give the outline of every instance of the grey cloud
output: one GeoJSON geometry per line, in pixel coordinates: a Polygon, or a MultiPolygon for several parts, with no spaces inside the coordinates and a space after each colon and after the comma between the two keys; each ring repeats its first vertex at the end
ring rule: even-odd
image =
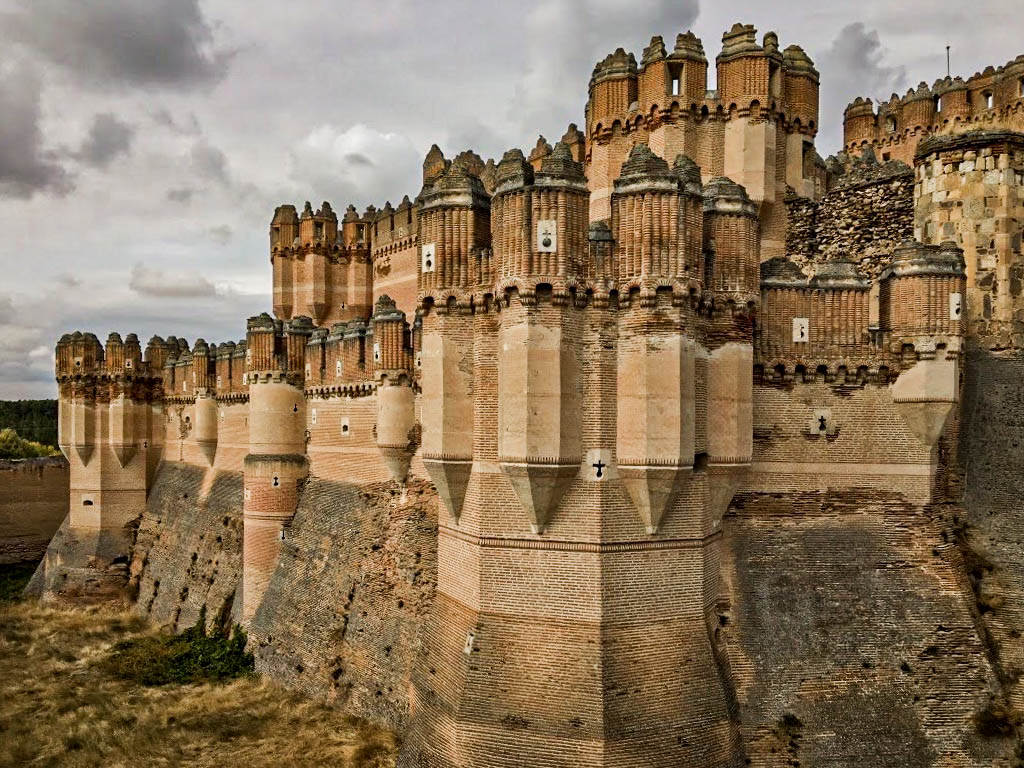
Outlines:
{"type": "Polygon", "coordinates": [[[166,197],[168,201],[178,203],[188,203],[194,195],[195,190],[188,188],[179,188],[175,189],[169,189],[166,193],[166,197]]]}
{"type": "Polygon", "coordinates": [[[200,140],[193,145],[190,152],[191,163],[194,170],[200,177],[226,184],[229,180],[227,168],[227,159],[223,151],[204,140],[200,140]]]}
{"type": "Polygon", "coordinates": [[[15,314],[12,300],[10,296],[0,295],[0,326],[14,322],[15,314]]]}
{"type": "Polygon", "coordinates": [[[230,240],[233,232],[231,227],[227,225],[220,225],[209,228],[208,232],[212,240],[217,243],[222,245],[227,244],[230,240]]]}
{"type": "Polygon", "coordinates": [[[41,126],[40,77],[25,64],[5,70],[0,69],[0,178],[0,197],[29,198],[39,192],[51,192],[61,195],[68,193],[73,188],[72,177],[57,160],[55,151],[44,149],[41,126]]]}
{"type": "Polygon", "coordinates": [[[637,0],[627,3],[617,0],[552,0],[536,5],[525,14],[527,60],[525,73],[515,89],[511,117],[520,121],[527,130],[561,134],[570,121],[579,123],[586,97],[585,85],[595,62],[617,47],[631,48],[638,58],[652,34],[662,34],[668,42],[695,23],[699,10],[699,0],[637,0]]]}
{"type": "Polygon", "coordinates": [[[194,113],[189,113],[188,117],[180,120],[176,119],[168,109],[161,108],[150,114],[155,124],[166,128],[176,133],[186,135],[197,135],[201,133],[200,125],[196,116],[194,113]]]}
{"type": "Polygon", "coordinates": [[[344,156],[343,161],[353,165],[371,167],[374,165],[373,161],[364,155],[359,153],[349,153],[344,156]]]}
{"type": "Polygon", "coordinates": [[[147,267],[137,262],[133,267],[128,286],[134,291],[144,296],[182,298],[212,296],[216,294],[215,286],[199,273],[166,273],[161,270],[147,267]]]}
{"type": "Polygon", "coordinates": [[[77,158],[88,165],[105,170],[118,155],[127,155],[130,151],[136,128],[120,120],[110,112],[96,115],[87,137],[76,155],[77,158]]]}
{"type": "Polygon", "coordinates": [[[906,88],[907,78],[905,66],[887,66],[884,62],[887,53],[876,30],[868,29],[862,22],[854,22],[842,28],[829,47],[815,63],[821,73],[820,112],[823,129],[818,141],[824,155],[842,147],[842,114],[847,104],[858,96],[869,96],[876,102],[880,99],[887,100],[891,93],[906,88]]]}
{"type": "Polygon", "coordinates": [[[82,284],[82,280],[68,272],[64,272],[57,276],[57,282],[62,286],[68,288],[74,288],[79,286],[82,284]]]}
{"type": "Polygon", "coordinates": [[[85,2],[68,3],[63,0],[19,0],[16,10],[0,15],[0,28],[9,44],[22,44],[42,57],[101,87],[140,86],[158,86],[184,88],[215,83],[225,74],[230,54],[215,48],[211,25],[204,17],[197,0],[151,0],[143,4],[132,0],[89,0],[85,2]]]}

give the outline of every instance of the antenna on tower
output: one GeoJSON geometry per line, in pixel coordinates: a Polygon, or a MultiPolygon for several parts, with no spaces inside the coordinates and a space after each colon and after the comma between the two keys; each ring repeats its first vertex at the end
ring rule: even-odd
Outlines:
{"type": "Polygon", "coordinates": [[[950,64],[950,45],[947,44],[946,48],[947,60],[947,77],[951,77],[950,64]]]}

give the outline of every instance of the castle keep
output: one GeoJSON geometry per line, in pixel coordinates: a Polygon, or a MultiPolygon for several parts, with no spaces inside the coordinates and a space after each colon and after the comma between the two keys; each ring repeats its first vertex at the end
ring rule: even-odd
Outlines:
{"type": "Polygon", "coordinates": [[[50,598],[130,592],[139,611],[171,629],[190,626],[203,609],[211,623],[245,623],[262,673],[404,732],[403,766],[851,766],[1011,766],[1016,750],[1015,724],[993,734],[977,726],[982,714],[1024,707],[1024,561],[1013,536],[1020,457],[1007,447],[1024,435],[1017,408],[1023,346],[1024,60],[892,102],[878,114],[860,98],[845,111],[846,153],[825,163],[815,151],[819,75],[803,50],[738,23],[724,35],[716,61],[718,90],[709,92],[704,45],[688,31],[670,49],[656,36],[638,60],[620,48],[596,65],[582,130],[571,124],[560,141],[486,161],[469,150],[449,159],[432,147],[416,199],[338,216],[330,205],[278,206],[269,225],[274,312],[248,319],[245,340],[215,344],[160,337],[65,335],[57,344],[61,447],[71,463],[71,511],[28,590],[50,598]]]}

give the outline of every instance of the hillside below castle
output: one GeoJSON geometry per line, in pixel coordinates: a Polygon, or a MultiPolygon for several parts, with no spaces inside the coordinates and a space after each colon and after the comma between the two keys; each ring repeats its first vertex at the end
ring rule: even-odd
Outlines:
{"type": "Polygon", "coordinates": [[[739,23],[723,35],[712,92],[703,43],[691,33],[653,38],[640,57],[617,49],[593,68],[585,116],[558,140],[487,161],[468,149],[449,160],[435,145],[425,157],[419,194],[378,209],[278,206],[269,226],[274,311],[248,319],[244,340],[213,343],[74,332],[56,342],[60,445],[70,464],[70,511],[27,591],[48,600],[130,595],[137,611],[173,631],[207,620],[246,625],[261,673],[404,733],[400,766],[994,766],[1017,765],[1024,698],[1023,416],[1024,330],[1024,57],[971,78],[939,81],[880,107],[860,98],[845,110],[845,153],[826,162],[815,152],[820,75],[802,49],[739,23]]]}

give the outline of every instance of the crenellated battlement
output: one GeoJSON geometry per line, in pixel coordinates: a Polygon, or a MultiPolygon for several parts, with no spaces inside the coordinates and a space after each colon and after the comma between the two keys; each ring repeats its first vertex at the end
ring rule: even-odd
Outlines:
{"type": "MultiPolygon", "coordinates": [[[[1021,239],[1024,137],[1008,129],[933,137],[939,117],[970,124],[978,94],[994,93],[983,119],[1004,123],[1021,106],[1012,90],[1024,58],[977,76],[919,87],[878,111],[861,99],[845,110],[849,148],[889,146],[877,131],[891,114],[913,166],[867,152],[822,161],[813,146],[818,120],[818,72],[803,50],[739,23],[725,33],[715,62],[719,90],[708,92],[705,46],[692,32],[652,40],[639,58],[619,48],[594,67],[583,126],[488,161],[469,149],[448,158],[436,144],[425,154],[420,193],[367,209],[280,205],[269,223],[274,310],[248,318],[244,339],[220,343],[161,337],[63,335],[56,347],[61,447],[71,463],[71,518],[42,570],[46,591],[62,590],[69,572],[85,584],[132,553],[143,570],[150,551],[170,560],[180,555],[132,521],[211,520],[181,564],[196,589],[163,588],[204,606],[208,569],[238,570],[217,613],[250,625],[261,662],[319,690],[402,722],[412,708],[403,765],[725,765],[772,762],[780,725],[749,702],[766,693],[761,652],[741,633],[765,633],[736,589],[751,561],[799,564],[846,585],[846,539],[869,551],[872,585],[895,572],[940,577],[949,543],[929,539],[953,464],[967,339],[999,349],[1024,347],[1021,239]],[[399,643],[415,651],[417,669],[394,684],[386,677],[399,643]],[[748,550],[737,528],[750,519],[766,542],[748,550]],[[899,516],[899,535],[861,535],[899,516]],[[146,502],[159,471],[167,490],[146,502]],[[792,543],[828,539],[824,553],[792,543]],[[381,646],[343,646],[358,635],[381,646]],[[916,542],[896,553],[893,537],[916,542]],[[302,637],[299,652],[280,635],[302,637]]],[[[783,703],[814,739],[837,723],[803,716],[821,684],[801,667],[783,703]]],[[[926,732],[935,751],[971,741],[944,725],[926,732]]],[[[859,682],[889,686],[896,657],[887,656],[859,682]]],[[[877,623],[921,626],[913,648],[933,644],[931,619],[877,623]]],[[[966,713],[994,689],[980,682],[959,705],[966,713]]],[[[868,670],[857,642],[856,654],[825,671],[868,670]]],[[[762,580],[749,589],[755,603],[776,587],[762,580]]],[[[937,617],[952,616],[953,576],[937,617]]],[[[975,630],[974,614],[962,616],[958,637],[975,630]]]]}
{"type": "Polygon", "coordinates": [[[707,61],[701,41],[690,32],[678,36],[671,54],[660,36],[653,37],[638,67],[634,56],[619,49],[597,65],[591,78],[586,123],[586,171],[591,192],[590,219],[607,219],[613,183],[634,144],[644,144],[669,163],[680,153],[692,158],[701,169],[704,183],[722,175],[743,186],[757,208],[761,224],[761,258],[783,255],[787,212],[781,202],[789,190],[802,197],[816,198],[825,183],[813,144],[818,122],[818,73],[809,57],[796,45],[780,50],[776,33],[768,32],[758,44],[754,26],[736,24],[723,35],[722,50],[716,58],[718,90],[707,91],[707,61]]]}
{"type": "Polygon", "coordinates": [[[931,87],[922,82],[903,96],[893,93],[888,101],[875,103],[869,98],[858,97],[845,108],[844,115],[844,148],[851,152],[870,146],[884,158],[912,163],[918,142],[931,135],[956,133],[985,129],[1024,130],[1024,54],[999,67],[989,67],[965,80],[961,76],[937,79],[931,87]]]}

